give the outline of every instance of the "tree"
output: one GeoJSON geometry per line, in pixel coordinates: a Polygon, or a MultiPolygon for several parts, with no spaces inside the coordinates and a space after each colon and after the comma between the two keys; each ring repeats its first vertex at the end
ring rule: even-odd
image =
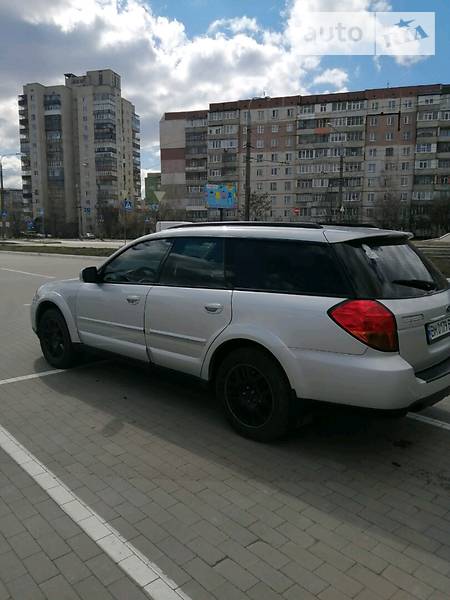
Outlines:
{"type": "MultiPolygon", "coordinates": [[[[262,221],[266,219],[271,209],[271,202],[268,193],[260,194],[256,192],[251,192],[250,197],[250,221],[262,221]]],[[[241,207],[238,211],[239,218],[243,219],[245,215],[244,207],[241,207]]]]}
{"type": "Polygon", "coordinates": [[[440,236],[450,231],[450,197],[443,196],[439,196],[432,201],[430,219],[434,236],[440,236]]]}

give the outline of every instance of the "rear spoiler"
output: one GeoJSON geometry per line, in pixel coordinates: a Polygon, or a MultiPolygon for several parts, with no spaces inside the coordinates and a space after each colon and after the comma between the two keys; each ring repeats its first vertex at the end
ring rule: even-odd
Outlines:
{"type": "Polygon", "coordinates": [[[373,242],[375,239],[381,243],[385,242],[390,244],[397,243],[404,243],[413,238],[413,234],[410,232],[398,231],[392,231],[377,229],[366,231],[356,231],[335,229],[324,231],[324,235],[329,243],[348,242],[362,243],[367,242],[373,242]]]}

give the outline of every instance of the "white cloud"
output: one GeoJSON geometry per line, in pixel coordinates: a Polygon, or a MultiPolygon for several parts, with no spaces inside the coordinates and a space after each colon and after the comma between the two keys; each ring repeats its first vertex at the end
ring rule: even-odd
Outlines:
{"type": "Polygon", "coordinates": [[[227,29],[234,34],[247,31],[248,32],[256,32],[260,29],[255,18],[250,18],[246,16],[242,16],[244,17],[239,17],[227,19],[220,19],[216,20],[210,25],[208,29],[208,33],[214,33],[218,31],[222,31],[227,29]]]}
{"type": "Polygon", "coordinates": [[[348,82],[349,76],[347,72],[342,69],[338,68],[331,69],[327,69],[313,79],[313,85],[328,84],[332,84],[337,88],[341,88],[348,82]]]}

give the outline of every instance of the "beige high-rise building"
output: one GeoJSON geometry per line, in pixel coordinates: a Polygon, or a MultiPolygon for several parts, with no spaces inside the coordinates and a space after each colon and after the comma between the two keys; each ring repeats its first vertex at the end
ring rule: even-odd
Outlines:
{"type": "Polygon", "coordinates": [[[134,208],[139,204],[141,195],[140,178],[140,154],[139,119],[132,104],[121,96],[121,77],[111,70],[87,71],[82,77],[67,72],[64,85],[46,86],[39,83],[26,84],[19,98],[19,113],[22,161],[23,196],[31,200],[33,216],[38,227],[53,235],[66,236],[81,234],[113,231],[120,217],[125,199],[131,200],[134,208]]]}

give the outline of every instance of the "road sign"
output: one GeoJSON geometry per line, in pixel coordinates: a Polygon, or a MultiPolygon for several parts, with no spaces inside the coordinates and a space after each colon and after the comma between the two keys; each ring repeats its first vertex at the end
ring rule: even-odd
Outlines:
{"type": "Polygon", "coordinates": [[[5,209],[1,214],[2,218],[5,219],[7,217],[8,213],[5,209]]]}
{"type": "Polygon", "coordinates": [[[133,210],[133,208],[132,201],[127,199],[123,201],[123,206],[124,210],[129,211],[133,210]]]}
{"type": "Polygon", "coordinates": [[[90,214],[91,211],[90,207],[84,207],[84,210],[85,214],[90,214]]]}
{"type": "Polygon", "coordinates": [[[207,184],[205,187],[205,200],[208,208],[225,209],[232,209],[235,207],[236,199],[236,186],[233,184],[207,184]]]}
{"type": "Polygon", "coordinates": [[[293,214],[298,215],[300,214],[300,209],[298,208],[293,208],[292,210],[293,214]]]}
{"type": "Polygon", "coordinates": [[[144,220],[145,223],[149,223],[150,222],[150,218],[148,217],[147,216],[144,220]]]}
{"type": "Polygon", "coordinates": [[[158,211],[159,209],[159,204],[150,204],[149,206],[150,210],[154,211],[158,211]]]}
{"type": "Polygon", "coordinates": [[[154,194],[158,201],[159,202],[161,202],[164,197],[166,192],[164,191],[154,191],[154,194]]]}
{"type": "Polygon", "coordinates": [[[39,215],[42,215],[43,217],[44,213],[44,208],[39,208],[38,211],[39,215]]]}

